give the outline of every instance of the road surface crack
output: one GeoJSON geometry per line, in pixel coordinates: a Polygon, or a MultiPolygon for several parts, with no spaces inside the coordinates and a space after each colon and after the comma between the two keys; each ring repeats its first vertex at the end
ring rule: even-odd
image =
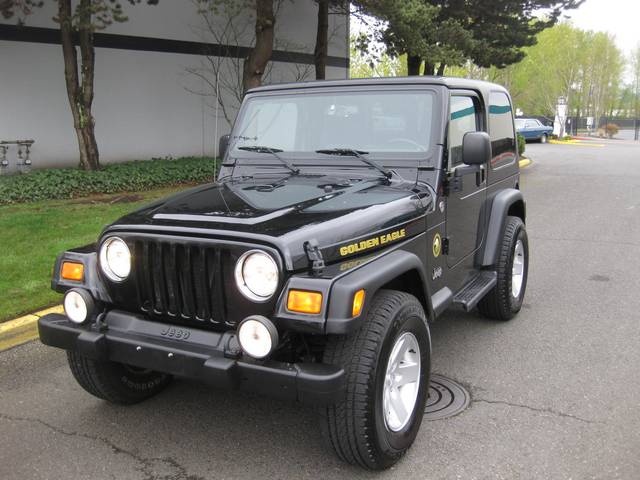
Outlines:
{"type": "Polygon", "coordinates": [[[583,418],[572,414],[566,413],[549,408],[539,407],[535,407],[528,405],[499,400],[494,400],[479,398],[472,398],[472,403],[482,403],[503,405],[511,407],[526,409],[538,413],[549,414],[560,417],[567,418],[590,424],[603,423],[603,422],[583,418]]]}
{"type": "Polygon", "coordinates": [[[140,465],[138,469],[144,476],[144,480],[204,480],[204,477],[189,474],[184,466],[171,457],[145,457],[120,447],[108,439],[103,437],[91,435],[86,433],[66,430],[60,427],[53,425],[38,418],[34,418],[14,416],[0,413],[0,419],[9,421],[20,422],[24,422],[41,425],[57,434],[72,437],[78,437],[102,443],[108,447],[117,455],[124,455],[132,459],[140,465]],[[168,470],[168,473],[157,473],[155,469],[168,470]]]}

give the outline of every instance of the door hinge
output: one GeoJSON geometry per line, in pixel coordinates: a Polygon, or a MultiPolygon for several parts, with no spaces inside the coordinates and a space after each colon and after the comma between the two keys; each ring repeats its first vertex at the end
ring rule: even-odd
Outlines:
{"type": "Polygon", "coordinates": [[[323,271],[325,264],[322,254],[321,250],[319,248],[317,241],[314,239],[304,243],[304,247],[306,252],[307,257],[310,263],[311,270],[313,275],[320,275],[323,271]]]}
{"type": "Polygon", "coordinates": [[[449,254],[449,243],[450,245],[449,239],[448,237],[444,237],[442,241],[442,254],[447,255],[449,254]]]}
{"type": "Polygon", "coordinates": [[[463,183],[462,178],[464,177],[458,176],[451,176],[445,180],[443,185],[444,189],[444,195],[448,196],[452,193],[462,191],[463,187],[463,183]]]}

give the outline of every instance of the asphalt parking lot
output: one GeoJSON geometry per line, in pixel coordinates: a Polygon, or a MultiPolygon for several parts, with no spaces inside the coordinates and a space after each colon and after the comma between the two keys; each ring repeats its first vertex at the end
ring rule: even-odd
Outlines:
{"type": "Polygon", "coordinates": [[[510,323],[484,321],[478,314],[449,313],[432,327],[433,371],[461,382],[471,393],[470,407],[454,418],[425,422],[411,451],[394,469],[381,473],[368,473],[342,464],[324,448],[312,410],[255,396],[214,391],[192,382],[176,381],[166,392],[140,405],[125,408],[109,405],[86,394],[72,379],[63,353],[35,342],[0,353],[0,479],[124,479],[279,478],[588,479],[634,479],[640,470],[640,281],[640,144],[629,141],[601,141],[578,145],[526,145],[533,164],[523,171],[522,188],[527,200],[531,261],[529,283],[522,313],[510,323]]]}

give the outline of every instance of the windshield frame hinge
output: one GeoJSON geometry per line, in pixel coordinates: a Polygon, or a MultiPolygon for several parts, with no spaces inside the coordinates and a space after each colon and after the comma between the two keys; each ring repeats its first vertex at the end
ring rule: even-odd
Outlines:
{"type": "Polygon", "coordinates": [[[321,275],[325,267],[325,262],[321,251],[318,244],[317,240],[313,239],[304,243],[304,247],[307,257],[309,261],[312,274],[315,276],[321,275]]]}

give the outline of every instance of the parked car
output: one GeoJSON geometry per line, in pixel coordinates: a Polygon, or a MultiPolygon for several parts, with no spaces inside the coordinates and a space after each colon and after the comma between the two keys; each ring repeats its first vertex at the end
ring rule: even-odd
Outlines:
{"type": "Polygon", "coordinates": [[[552,127],[543,125],[539,120],[531,118],[520,118],[515,120],[516,131],[524,137],[526,141],[536,140],[542,143],[546,143],[553,131],[552,127]]]}

